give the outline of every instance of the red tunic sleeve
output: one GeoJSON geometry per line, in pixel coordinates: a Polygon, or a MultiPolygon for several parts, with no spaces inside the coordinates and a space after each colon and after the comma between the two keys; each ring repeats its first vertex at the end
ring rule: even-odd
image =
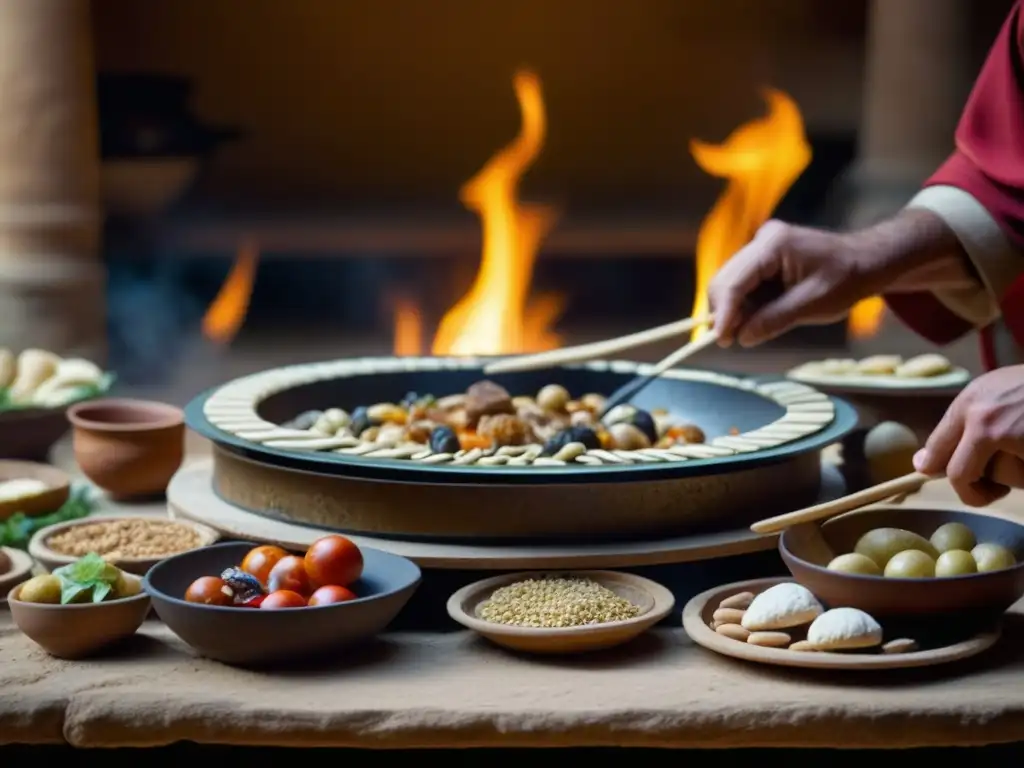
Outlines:
{"type": "MultiPolygon", "coordinates": [[[[1012,244],[1024,250],[1024,0],[1017,0],[986,60],[969,98],[955,134],[956,150],[926,183],[924,187],[955,187],[967,193],[981,204],[1012,244]]],[[[935,344],[945,344],[972,330],[972,324],[950,310],[930,292],[886,295],[887,306],[909,327],[935,344]]],[[[995,287],[1003,321],[1015,338],[1018,346],[1024,346],[1024,262],[1021,257],[1020,277],[995,287]]]]}

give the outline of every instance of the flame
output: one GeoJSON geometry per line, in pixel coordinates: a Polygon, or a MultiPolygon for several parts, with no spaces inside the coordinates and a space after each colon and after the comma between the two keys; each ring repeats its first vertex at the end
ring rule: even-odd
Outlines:
{"type": "Polygon", "coordinates": [[[848,317],[847,328],[848,335],[855,339],[865,339],[873,337],[880,329],[886,306],[884,299],[877,296],[867,298],[854,305],[848,317]]]}
{"type": "Polygon", "coordinates": [[[219,344],[226,344],[231,342],[243,325],[247,312],[254,284],[259,255],[257,247],[252,244],[245,244],[240,248],[233,265],[220,290],[208,308],[202,320],[202,334],[209,340],[219,344]]]}
{"type": "MultiPolygon", "coordinates": [[[[777,205],[811,160],[811,152],[798,106],[787,94],[769,88],[764,94],[769,108],[765,116],[740,126],[722,144],[714,145],[695,140],[691,141],[691,153],[702,170],[714,176],[728,179],[728,186],[701,224],[696,245],[696,294],[692,314],[697,316],[708,312],[708,286],[715,273],[735,253],[749,241],[757,230],[771,215],[777,205]]],[[[701,327],[692,332],[695,340],[708,329],[701,327]]]]}
{"type": "Polygon", "coordinates": [[[480,171],[461,188],[460,199],[467,208],[477,213],[481,221],[483,241],[480,267],[471,289],[442,318],[432,345],[432,354],[483,355],[533,352],[556,348],[561,342],[550,326],[562,311],[563,298],[552,295],[528,301],[533,267],[539,245],[557,219],[555,209],[545,206],[520,204],[517,200],[520,179],[541,152],[546,132],[546,117],[540,80],[533,72],[521,71],[514,76],[513,85],[522,115],[522,124],[518,136],[490,159],[480,171]]]}
{"type": "Polygon", "coordinates": [[[416,302],[409,297],[400,297],[394,301],[394,346],[393,353],[397,356],[413,356],[421,354],[423,349],[421,312],[416,302]]]}

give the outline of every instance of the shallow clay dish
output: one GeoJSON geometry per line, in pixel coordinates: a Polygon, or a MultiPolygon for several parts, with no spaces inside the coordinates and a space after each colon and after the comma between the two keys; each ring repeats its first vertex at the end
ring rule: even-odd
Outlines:
{"type": "Polygon", "coordinates": [[[497,644],[513,650],[542,654],[566,654],[607,649],[630,641],[646,631],[670,613],[675,603],[674,597],[668,589],[650,580],[630,574],[611,571],[591,571],[549,572],[532,571],[501,575],[473,583],[455,592],[448,600],[447,609],[452,619],[497,644]],[[599,583],[640,608],[639,615],[631,619],[600,624],[560,628],[536,628],[497,624],[478,618],[479,607],[499,588],[520,581],[539,577],[572,577],[590,579],[599,583]]]}
{"type": "Polygon", "coordinates": [[[73,427],[73,444],[75,460],[82,471],[93,483],[117,498],[126,498],[162,494],[171,478],[182,462],[184,454],[184,413],[175,406],[151,401],[124,399],[100,399],[78,403],[68,408],[67,417],[73,427]]]}
{"type": "Polygon", "coordinates": [[[41,481],[48,486],[47,490],[23,498],[0,502],[0,520],[5,520],[15,513],[21,512],[30,517],[51,513],[61,507],[70,498],[71,478],[64,471],[49,465],[25,461],[3,460],[0,463],[0,482],[21,479],[33,479],[41,481]]]}
{"type": "Polygon", "coordinates": [[[0,547],[0,605],[6,605],[7,595],[11,589],[31,577],[34,564],[31,557],[26,552],[16,549],[4,547],[0,547]]]}
{"type": "Polygon", "coordinates": [[[722,600],[742,592],[758,593],[789,579],[767,578],[720,586],[697,595],[688,602],[683,611],[683,627],[693,642],[709,650],[726,656],[769,665],[815,669],[846,670],[861,671],[866,670],[899,669],[937,665],[965,659],[981,653],[994,645],[1001,635],[1001,627],[996,623],[964,640],[948,645],[899,654],[863,653],[839,653],[791,650],[756,646],[720,635],[711,629],[712,616],[722,600]]]}
{"type": "Polygon", "coordinates": [[[901,579],[843,573],[827,570],[829,553],[815,547],[815,537],[807,535],[809,529],[799,526],[787,529],[779,539],[779,552],[795,580],[805,586],[827,605],[857,607],[877,617],[931,618],[956,614],[958,620],[977,619],[984,621],[998,617],[1024,594],[1024,525],[1006,519],[973,512],[884,506],[852,512],[832,519],[821,526],[821,536],[835,555],[851,552],[860,536],[872,529],[884,527],[904,528],[929,538],[936,528],[947,522],[958,522],[970,527],[979,542],[997,543],[1011,549],[1018,564],[1005,570],[955,577],[920,579],[901,579]]]}
{"type": "MultiPolygon", "coordinates": [[[[136,519],[144,521],[155,521],[171,523],[192,529],[198,534],[200,541],[197,547],[204,547],[215,543],[220,537],[219,533],[207,526],[189,521],[153,516],[108,515],[110,516],[92,516],[72,521],[55,524],[39,530],[31,538],[28,545],[28,553],[48,570],[52,571],[56,568],[75,562],[79,556],[61,554],[47,547],[47,541],[56,534],[79,527],[113,520],[136,519]]],[[[126,572],[142,576],[157,563],[174,555],[165,555],[156,557],[108,558],[109,562],[126,572]]]]}
{"type": "Polygon", "coordinates": [[[420,569],[408,559],[370,548],[361,548],[364,560],[363,576],[350,588],[359,598],[347,602],[324,606],[273,610],[212,606],[186,602],[183,597],[189,585],[200,576],[217,576],[226,568],[238,565],[255,543],[224,543],[189,552],[166,559],[150,570],[144,581],[144,587],[152,597],[156,612],[169,628],[200,655],[226,663],[244,666],[304,662],[314,657],[330,654],[382,632],[401,610],[418,587],[421,577],[420,569]]]}
{"type": "Polygon", "coordinates": [[[150,608],[150,598],[144,591],[134,596],[107,602],[64,605],[40,604],[23,602],[17,599],[22,585],[17,585],[8,594],[8,602],[14,622],[23,633],[55,657],[72,660],[89,656],[135,633],[143,622],[150,608]]]}

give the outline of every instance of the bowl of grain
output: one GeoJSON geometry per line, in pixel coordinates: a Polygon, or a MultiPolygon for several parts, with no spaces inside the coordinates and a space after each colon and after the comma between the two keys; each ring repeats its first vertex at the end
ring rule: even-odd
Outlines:
{"type": "Polygon", "coordinates": [[[73,562],[93,551],[123,571],[143,576],[152,566],[168,557],[215,543],[220,535],[212,529],[197,523],[154,516],[115,516],[95,516],[49,526],[36,532],[29,542],[28,553],[50,571],[73,562]]]}
{"type": "Polygon", "coordinates": [[[503,575],[476,582],[457,591],[448,599],[447,610],[452,619],[497,644],[510,649],[534,653],[563,654],[606,649],[632,640],[665,618],[674,607],[675,599],[668,589],[650,580],[630,574],[612,571],[573,571],[569,572],[523,572],[503,575]]]}

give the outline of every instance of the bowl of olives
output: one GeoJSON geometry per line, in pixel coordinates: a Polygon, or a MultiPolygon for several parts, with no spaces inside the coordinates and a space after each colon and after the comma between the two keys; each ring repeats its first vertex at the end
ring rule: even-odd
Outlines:
{"type": "Polygon", "coordinates": [[[1024,525],[1003,518],[957,510],[881,506],[849,513],[825,522],[818,530],[803,525],[787,529],[779,539],[779,552],[794,578],[828,605],[856,607],[878,617],[937,617],[951,614],[972,615],[985,619],[1000,615],[1024,594],[1024,525]]]}

